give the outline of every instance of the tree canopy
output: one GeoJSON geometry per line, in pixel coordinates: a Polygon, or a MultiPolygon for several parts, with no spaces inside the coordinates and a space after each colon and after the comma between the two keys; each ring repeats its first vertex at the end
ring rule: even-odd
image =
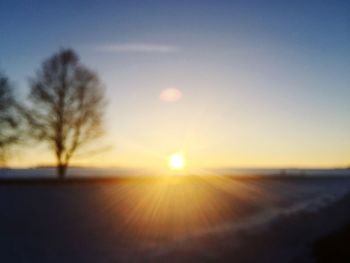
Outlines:
{"type": "Polygon", "coordinates": [[[74,51],[70,49],[63,49],[46,60],[45,60],[35,76],[30,81],[29,105],[25,112],[26,118],[30,126],[30,134],[34,139],[46,142],[53,151],[56,157],[57,161],[58,174],[61,179],[65,176],[66,170],[72,157],[77,151],[103,134],[103,117],[106,102],[104,96],[104,88],[99,79],[98,74],[81,64],[78,57],[74,51]]]}

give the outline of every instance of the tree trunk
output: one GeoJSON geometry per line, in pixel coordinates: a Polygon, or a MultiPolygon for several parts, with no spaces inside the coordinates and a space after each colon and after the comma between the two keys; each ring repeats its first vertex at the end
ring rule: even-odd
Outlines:
{"type": "Polygon", "coordinates": [[[58,178],[61,180],[65,179],[66,176],[67,164],[58,164],[57,166],[57,170],[58,178]]]}

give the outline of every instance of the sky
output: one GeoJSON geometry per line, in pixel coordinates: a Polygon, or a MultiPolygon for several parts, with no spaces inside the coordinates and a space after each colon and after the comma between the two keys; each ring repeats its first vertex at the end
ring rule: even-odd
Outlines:
{"type": "MultiPolygon", "coordinates": [[[[133,1],[11,1],[1,0],[0,5],[0,68],[11,78],[19,97],[25,98],[29,90],[28,79],[35,74],[43,61],[61,48],[69,47],[75,49],[84,64],[97,72],[105,85],[108,102],[106,117],[106,136],[96,143],[96,149],[78,154],[72,163],[79,165],[119,167],[163,167],[169,155],[182,151],[190,168],[249,167],[342,167],[350,164],[350,1],[213,1],[133,1]]],[[[9,163],[14,166],[32,166],[54,162],[54,156],[44,144],[18,149],[9,163]]]]}

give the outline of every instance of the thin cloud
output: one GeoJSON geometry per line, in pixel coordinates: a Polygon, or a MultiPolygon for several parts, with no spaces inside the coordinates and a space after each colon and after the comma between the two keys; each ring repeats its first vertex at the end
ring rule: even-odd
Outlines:
{"type": "Polygon", "coordinates": [[[111,44],[98,46],[97,45],[96,50],[100,52],[119,53],[171,53],[178,52],[179,48],[175,46],[158,44],[135,43],[126,43],[124,44],[111,44]]]}

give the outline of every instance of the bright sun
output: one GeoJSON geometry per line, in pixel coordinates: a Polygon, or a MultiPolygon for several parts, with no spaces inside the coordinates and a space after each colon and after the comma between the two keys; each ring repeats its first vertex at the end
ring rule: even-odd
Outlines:
{"type": "Polygon", "coordinates": [[[185,162],[184,157],[182,153],[175,153],[171,155],[169,159],[169,165],[171,169],[178,170],[182,170],[184,168],[185,164],[185,162]]]}

